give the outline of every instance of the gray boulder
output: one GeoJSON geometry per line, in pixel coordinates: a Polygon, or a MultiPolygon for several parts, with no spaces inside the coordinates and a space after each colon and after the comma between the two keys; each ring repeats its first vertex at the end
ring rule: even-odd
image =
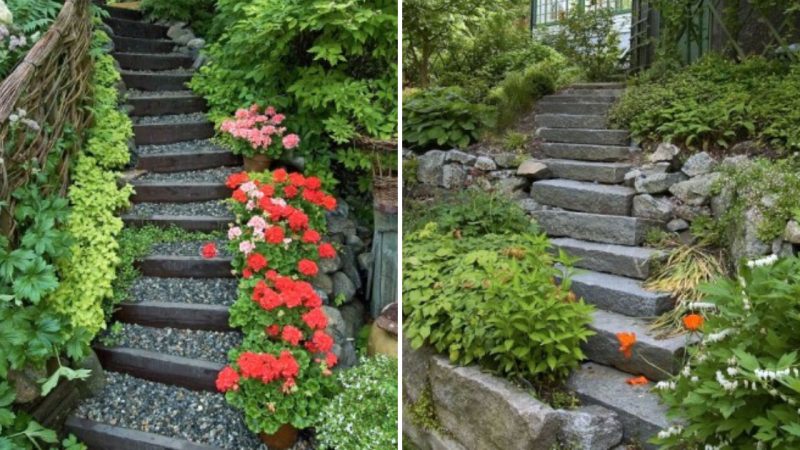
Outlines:
{"type": "Polygon", "coordinates": [[[667,223],[666,227],[669,231],[674,232],[678,232],[683,231],[689,229],[689,224],[686,220],[680,219],[673,219],[667,223]]]}
{"type": "Polygon", "coordinates": [[[440,150],[432,150],[422,155],[417,158],[418,163],[417,170],[417,178],[420,183],[434,185],[441,185],[442,179],[442,167],[445,161],[446,153],[440,150]]]}
{"type": "Polygon", "coordinates": [[[561,442],[569,448],[577,450],[608,450],[621,443],[623,436],[622,424],[618,419],[617,414],[605,408],[598,406],[586,406],[574,411],[561,411],[562,419],[561,442]]]}
{"type": "Polygon", "coordinates": [[[318,266],[321,272],[327,274],[331,274],[338,271],[342,265],[341,259],[338,253],[334,258],[323,258],[318,261],[318,266]]]}
{"type": "Polygon", "coordinates": [[[522,177],[510,177],[497,180],[493,184],[493,189],[497,192],[506,195],[512,195],[524,189],[528,184],[527,178],[522,177]]]}
{"type": "Polygon", "coordinates": [[[762,214],[755,208],[751,208],[744,213],[744,217],[738,222],[741,224],[735,233],[731,247],[731,253],[734,263],[738,263],[741,259],[753,259],[761,257],[767,254],[771,249],[771,245],[765,243],[758,238],[758,228],[763,218],[762,214]]]}
{"type": "Polygon", "coordinates": [[[709,173],[711,174],[701,175],[676,184],[670,187],[669,191],[679,199],[685,203],[691,205],[699,206],[708,202],[710,196],[715,182],[721,177],[721,173],[709,173]]]}
{"type": "Polygon", "coordinates": [[[634,186],[637,192],[643,193],[656,194],[666,192],[675,184],[686,180],[686,176],[679,172],[673,173],[654,173],[641,176],[636,178],[634,182],[634,186]]]}
{"type": "Polygon", "coordinates": [[[466,166],[472,165],[476,161],[477,157],[473,155],[467,153],[456,149],[454,149],[447,152],[446,157],[446,162],[455,162],[466,166]]]}
{"type": "Polygon", "coordinates": [[[690,177],[693,177],[709,173],[713,171],[717,164],[716,160],[710,156],[707,152],[701,152],[690,157],[684,164],[681,171],[690,177]]]}
{"type": "Polygon", "coordinates": [[[333,298],[336,299],[342,296],[345,302],[349,302],[354,298],[356,291],[356,286],[344,272],[336,272],[333,276],[333,298]]]}
{"type": "Polygon", "coordinates": [[[504,152],[506,153],[501,153],[494,155],[494,159],[497,165],[501,168],[510,168],[515,167],[518,163],[518,156],[513,153],[504,152]]]}
{"type": "Polygon", "coordinates": [[[337,356],[339,361],[335,369],[345,369],[354,366],[357,362],[357,357],[353,340],[348,338],[347,333],[347,326],[341,314],[336,308],[329,306],[323,306],[324,311],[328,319],[328,324],[326,331],[334,340],[333,353],[337,356]]]}
{"type": "Polygon", "coordinates": [[[792,220],[787,223],[784,233],[783,238],[784,240],[793,244],[800,244],[800,224],[793,220],[792,220]]]}
{"type": "Polygon", "coordinates": [[[680,148],[670,143],[665,142],[658,145],[655,152],[648,156],[648,161],[652,163],[665,162],[673,163],[677,157],[680,152],[680,148]]]}
{"type": "Polygon", "coordinates": [[[467,178],[467,171],[461,164],[447,164],[442,167],[442,179],[441,186],[447,189],[455,189],[463,186],[467,178]]]}
{"type": "Polygon", "coordinates": [[[477,158],[475,162],[474,167],[480,170],[487,171],[497,170],[497,165],[493,159],[485,156],[482,156],[477,158]]]}
{"type": "Polygon", "coordinates": [[[518,168],[516,174],[520,176],[536,179],[546,178],[549,174],[549,170],[546,164],[540,161],[534,159],[530,159],[523,162],[518,168]]]}
{"type": "Polygon", "coordinates": [[[312,286],[324,292],[329,296],[333,294],[334,290],[334,286],[332,278],[323,271],[320,271],[311,281],[312,286]]]}
{"type": "Polygon", "coordinates": [[[664,222],[671,219],[673,212],[673,207],[670,201],[664,197],[654,197],[648,194],[634,196],[632,211],[634,217],[640,217],[664,222]]]}

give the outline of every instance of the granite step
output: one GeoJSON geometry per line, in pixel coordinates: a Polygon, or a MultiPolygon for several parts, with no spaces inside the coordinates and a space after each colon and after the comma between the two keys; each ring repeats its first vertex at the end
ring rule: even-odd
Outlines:
{"type": "Polygon", "coordinates": [[[554,248],[565,251],[569,256],[580,258],[574,263],[576,267],[638,279],[646,279],[650,274],[656,262],[666,257],[665,253],[658,250],[641,247],[592,242],[570,238],[555,238],[550,241],[554,248]]]}
{"type": "Polygon", "coordinates": [[[193,63],[193,59],[189,56],[178,54],[141,53],[129,52],[115,52],[113,56],[123,70],[128,70],[141,71],[150,70],[155,71],[170,70],[182,68],[190,68],[193,63]]]}
{"type": "Polygon", "coordinates": [[[123,81],[127,88],[148,91],[176,91],[186,89],[186,83],[190,82],[192,78],[192,72],[170,73],[162,73],[142,71],[129,71],[123,70],[121,73],[123,81]]]}
{"type": "Polygon", "coordinates": [[[584,103],[580,104],[576,103],[550,102],[538,102],[536,108],[539,113],[561,114],[584,115],[595,115],[606,114],[613,105],[610,103],[597,102],[593,103],[584,103]]]}
{"type": "Polygon", "coordinates": [[[154,116],[165,115],[186,114],[205,111],[206,107],[206,103],[204,99],[190,91],[180,91],[173,94],[166,95],[144,94],[129,95],[126,102],[134,108],[128,113],[132,116],[154,116]]]}
{"type": "Polygon", "coordinates": [[[671,309],[674,305],[674,300],[670,293],[648,291],[642,287],[639,280],[620,276],[585,270],[578,270],[571,278],[572,283],[571,290],[579,297],[601,309],[612,312],[632,317],[655,317],[671,309]]]}
{"type": "Polygon", "coordinates": [[[572,92],[570,93],[563,93],[546,96],[539,100],[539,103],[575,103],[579,104],[588,103],[614,103],[618,98],[618,96],[597,94],[589,95],[584,95],[579,92],[572,92]]]}
{"type": "Polygon", "coordinates": [[[663,223],[634,217],[605,215],[558,210],[543,210],[530,213],[545,232],[552,237],[569,237],[588,241],[633,246],[639,245],[644,241],[647,231],[652,228],[663,228],[663,223]]]}
{"type": "Polygon", "coordinates": [[[541,161],[548,167],[552,176],[557,178],[613,184],[623,183],[625,174],[633,167],[630,163],[617,163],[595,162],[561,159],[546,159],[541,161]]]}
{"type": "Polygon", "coordinates": [[[112,39],[114,43],[116,51],[122,52],[141,53],[169,53],[173,52],[175,48],[175,44],[173,41],[166,39],[147,39],[119,36],[113,36],[112,39]]]}
{"type": "Polygon", "coordinates": [[[559,114],[539,114],[535,116],[535,123],[537,127],[560,128],[573,128],[596,129],[605,129],[608,125],[608,118],[604,115],[581,115],[559,114]]]}
{"type": "Polygon", "coordinates": [[[569,87],[559,92],[559,94],[566,95],[577,95],[590,96],[594,95],[599,96],[613,96],[617,98],[621,97],[624,92],[624,88],[594,88],[582,87],[584,88],[576,87],[569,87]]]}
{"type": "Polygon", "coordinates": [[[567,159],[585,161],[612,162],[629,160],[633,154],[640,152],[640,148],[636,147],[613,145],[591,145],[572,143],[560,143],[546,142],[540,145],[542,151],[547,157],[558,159],[567,159]]]}
{"type": "Polygon", "coordinates": [[[566,143],[596,145],[614,145],[627,146],[630,142],[630,136],[628,130],[614,130],[570,128],[540,128],[537,132],[537,136],[549,143],[566,143]]]}
{"type": "Polygon", "coordinates": [[[553,206],[575,211],[622,216],[630,215],[635,190],[625,186],[600,184],[566,179],[552,179],[534,182],[531,187],[531,197],[541,204],[553,206]]]}
{"type": "Polygon", "coordinates": [[[670,425],[666,415],[667,409],[660,402],[656,394],[651,391],[653,384],[632,386],[625,382],[631,375],[612,368],[593,363],[584,363],[581,368],[572,374],[567,383],[567,387],[575,392],[584,404],[598,405],[615,411],[623,425],[624,431],[624,438],[628,441],[634,441],[642,444],[644,449],[654,450],[658,447],[645,443],[653,436],[670,425]]]}
{"type": "Polygon", "coordinates": [[[654,332],[650,330],[648,321],[598,309],[595,311],[590,329],[597,334],[588,339],[582,346],[587,358],[594,362],[615,368],[624,372],[634,375],[643,375],[654,381],[666,380],[681,370],[686,346],[691,341],[688,336],[678,336],[665,339],[657,339],[654,332]],[[631,332],[636,334],[636,342],[632,349],[631,358],[626,358],[619,349],[620,345],[616,334],[622,332],[631,332]]]}
{"type": "Polygon", "coordinates": [[[104,20],[112,29],[116,35],[130,37],[149,39],[166,39],[168,27],[163,25],[153,24],[138,21],[111,17],[104,20]]]}

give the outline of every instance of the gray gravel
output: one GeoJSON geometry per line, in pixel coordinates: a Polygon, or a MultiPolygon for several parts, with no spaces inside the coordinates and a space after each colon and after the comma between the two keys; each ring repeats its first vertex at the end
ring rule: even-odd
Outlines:
{"type": "Polygon", "coordinates": [[[236,300],[238,280],[234,279],[216,278],[176,278],[140,277],[135,280],[128,293],[128,299],[133,302],[150,301],[159,301],[231,306],[236,300]]]}
{"type": "Polygon", "coordinates": [[[148,116],[130,117],[134,125],[165,124],[192,123],[209,121],[204,113],[196,113],[154,116],[148,116]]]}
{"type": "Polygon", "coordinates": [[[117,373],[107,372],[107,385],[98,395],[83,402],[74,412],[77,416],[112,425],[188,440],[197,443],[235,450],[251,449],[268,450],[260,441],[256,435],[247,429],[241,412],[228,405],[223,396],[217,393],[193,391],[183,388],[148,381],[117,373]]]}
{"type": "Polygon", "coordinates": [[[139,217],[155,215],[206,215],[216,217],[230,217],[233,221],[233,216],[228,207],[223,200],[213,200],[215,201],[180,203],[140,203],[134,204],[128,213],[139,217]]]}
{"type": "Polygon", "coordinates": [[[168,91],[144,91],[132,89],[128,89],[126,92],[128,98],[145,97],[163,97],[186,96],[197,96],[194,92],[190,90],[168,91]]]}
{"type": "Polygon", "coordinates": [[[179,172],[162,173],[160,172],[151,172],[133,179],[136,182],[179,182],[224,183],[229,175],[235,172],[240,172],[244,169],[239,165],[238,167],[220,167],[209,169],[179,172]]]}
{"type": "MultiPolygon", "coordinates": [[[[210,241],[192,241],[188,242],[157,243],[152,245],[150,254],[157,255],[188,256],[199,256],[201,251],[201,247],[210,241]]],[[[225,240],[219,239],[213,241],[217,243],[218,256],[225,256],[229,255],[227,248],[228,242],[225,240]]]]}
{"type": "Polygon", "coordinates": [[[227,363],[227,354],[230,349],[241,344],[242,336],[239,332],[224,332],[167,328],[154,328],[124,323],[120,334],[111,336],[115,346],[139,349],[157,352],[174,356],[205,360],[223,364],[227,363]]]}
{"type": "Polygon", "coordinates": [[[216,144],[211,140],[193,140],[163,145],[149,145],[137,146],[135,152],[140,155],[147,155],[171,153],[222,152],[229,152],[229,150],[221,146],[216,144]]]}

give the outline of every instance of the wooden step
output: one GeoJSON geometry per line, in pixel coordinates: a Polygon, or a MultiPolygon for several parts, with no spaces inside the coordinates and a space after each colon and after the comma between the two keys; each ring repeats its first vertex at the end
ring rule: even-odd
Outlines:
{"type": "Polygon", "coordinates": [[[134,188],[135,193],[131,198],[132,203],[158,203],[162,202],[171,203],[183,203],[226,199],[231,195],[231,191],[224,183],[208,182],[203,183],[197,182],[137,182],[135,179],[131,184],[134,188]]]}
{"type": "Polygon", "coordinates": [[[76,436],[80,441],[91,449],[116,450],[223,450],[216,447],[193,443],[183,439],[174,438],[146,432],[124,428],[97,422],[87,419],[72,416],[65,422],[65,429],[76,436]]]}
{"type": "Polygon", "coordinates": [[[114,314],[114,319],[127,323],[132,323],[144,326],[163,328],[167,327],[198,330],[217,331],[230,331],[228,307],[220,305],[194,304],[188,303],[175,303],[148,301],[137,303],[122,303],[114,314]]]}
{"type": "Polygon", "coordinates": [[[127,8],[122,8],[110,6],[103,6],[103,9],[106,10],[111,18],[122,19],[126,20],[139,21],[144,19],[143,15],[141,11],[127,8]]]}
{"type": "Polygon", "coordinates": [[[172,91],[185,90],[187,82],[191,81],[192,73],[157,73],[130,71],[121,71],[122,78],[127,88],[148,91],[172,91]]]}
{"type": "Polygon", "coordinates": [[[207,232],[221,230],[227,230],[229,223],[233,222],[234,217],[198,216],[194,215],[190,216],[183,215],[179,216],[167,215],[161,215],[139,216],[128,214],[120,216],[127,227],[142,227],[148,225],[152,225],[164,228],[175,226],[188,231],[202,231],[207,232]]]}
{"type": "Polygon", "coordinates": [[[121,19],[112,17],[104,20],[112,29],[116,35],[130,37],[149,39],[163,39],[167,37],[168,26],[147,23],[134,20],[121,19]]]}
{"type": "Polygon", "coordinates": [[[223,364],[196,359],[188,358],[133,348],[95,346],[94,348],[104,369],[127,374],[139,378],[166,384],[173,385],[195,390],[216,392],[215,381],[218,372],[223,368],[223,364]]]}
{"type": "Polygon", "coordinates": [[[128,113],[132,116],[151,116],[185,114],[206,111],[206,103],[204,99],[194,94],[190,91],[185,91],[184,93],[168,95],[133,95],[128,97],[127,102],[134,109],[128,113]]]}
{"type": "Polygon", "coordinates": [[[206,259],[199,256],[152,255],[140,260],[136,261],[135,265],[143,276],[159,277],[166,278],[229,278],[233,277],[230,257],[221,257],[206,259]]]}
{"type": "Polygon", "coordinates": [[[135,138],[135,144],[140,145],[165,144],[193,140],[207,139],[214,136],[214,128],[212,123],[208,121],[199,121],[195,122],[134,124],[133,127],[135,138]]]}
{"type": "Polygon", "coordinates": [[[217,167],[230,166],[238,166],[242,164],[242,157],[227,151],[201,151],[197,152],[184,152],[156,153],[137,156],[137,169],[161,173],[208,169],[217,167]]]}
{"type": "Polygon", "coordinates": [[[175,48],[175,44],[173,41],[166,39],[147,39],[119,36],[113,36],[112,38],[115,45],[115,50],[119,52],[144,53],[169,53],[173,52],[175,48]]]}
{"type": "Polygon", "coordinates": [[[121,68],[125,70],[144,71],[155,71],[170,70],[182,68],[189,68],[193,65],[193,60],[190,56],[176,54],[138,53],[118,52],[113,53],[113,57],[117,60],[121,68]]]}

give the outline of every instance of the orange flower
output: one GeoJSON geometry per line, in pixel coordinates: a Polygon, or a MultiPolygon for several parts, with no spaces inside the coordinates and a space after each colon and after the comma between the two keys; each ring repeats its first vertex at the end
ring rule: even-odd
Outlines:
{"type": "Polygon", "coordinates": [[[624,354],[625,358],[631,358],[632,354],[632,348],[636,341],[636,337],[635,333],[631,332],[620,332],[616,334],[620,346],[619,350],[624,354]]]}
{"type": "Polygon", "coordinates": [[[683,317],[683,323],[686,329],[693,332],[697,330],[703,326],[704,320],[702,316],[692,313],[694,314],[689,314],[683,317]]]}
{"type": "Polygon", "coordinates": [[[642,376],[638,376],[640,377],[633,377],[626,380],[626,383],[633,386],[638,385],[645,385],[649,383],[649,381],[646,377],[642,376]]]}

